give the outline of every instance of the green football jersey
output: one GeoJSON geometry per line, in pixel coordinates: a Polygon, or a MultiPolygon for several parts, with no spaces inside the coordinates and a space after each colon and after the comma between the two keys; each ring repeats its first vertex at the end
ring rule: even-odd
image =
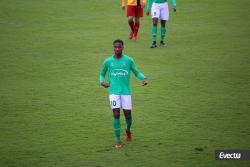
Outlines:
{"type": "MultiPolygon", "coordinates": [[[[153,3],[164,3],[168,1],[166,0],[148,0],[147,3],[147,5],[146,10],[149,11],[151,10],[152,4],[153,3]]],[[[172,6],[176,7],[176,0],[172,0],[172,6]]]]}
{"type": "Polygon", "coordinates": [[[107,71],[108,73],[108,81],[110,86],[109,89],[109,94],[128,95],[132,94],[131,93],[130,82],[130,72],[132,71],[135,75],[137,77],[142,80],[144,80],[145,76],[140,72],[137,69],[133,59],[127,55],[123,55],[120,59],[115,58],[113,55],[104,60],[101,71],[100,76],[100,83],[101,83],[105,82],[105,78],[107,71]]]}

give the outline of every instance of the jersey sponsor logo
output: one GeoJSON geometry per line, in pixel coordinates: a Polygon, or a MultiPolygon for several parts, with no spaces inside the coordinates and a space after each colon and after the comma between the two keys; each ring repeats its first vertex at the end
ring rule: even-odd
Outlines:
{"type": "Polygon", "coordinates": [[[115,69],[111,71],[111,76],[118,77],[123,77],[128,75],[128,71],[127,71],[123,69],[115,69]]]}

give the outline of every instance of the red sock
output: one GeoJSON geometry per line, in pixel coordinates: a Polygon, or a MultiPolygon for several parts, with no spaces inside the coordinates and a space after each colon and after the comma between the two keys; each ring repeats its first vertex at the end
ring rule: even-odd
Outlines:
{"type": "Polygon", "coordinates": [[[132,20],[128,21],[128,23],[130,27],[132,32],[134,32],[134,22],[135,21],[132,20]]]}
{"type": "Polygon", "coordinates": [[[137,36],[139,30],[140,24],[140,22],[136,22],[134,28],[134,36],[137,36]]]}

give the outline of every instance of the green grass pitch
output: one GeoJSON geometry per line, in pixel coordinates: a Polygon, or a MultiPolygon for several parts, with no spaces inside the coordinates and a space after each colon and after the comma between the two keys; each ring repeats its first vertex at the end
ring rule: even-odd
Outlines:
{"type": "MultiPolygon", "coordinates": [[[[62,0],[0,0],[0,167],[7,167],[152,167],[246,167],[250,166],[250,161],[214,161],[214,151],[218,149],[250,149],[250,31],[250,23],[249,0],[220,0],[216,1],[202,0],[177,0],[177,13],[170,12],[169,29],[167,38],[168,46],[150,50],[151,38],[151,18],[144,14],[137,43],[128,40],[129,30],[125,13],[121,8],[121,2],[112,0],[101,1],[97,0],[76,0],[72,1],[62,0]],[[134,137],[132,143],[125,143],[123,149],[119,150],[114,149],[115,139],[112,126],[112,116],[108,100],[108,92],[99,85],[99,74],[103,60],[113,52],[112,43],[115,38],[120,38],[124,40],[125,48],[124,52],[134,58],[138,68],[150,79],[148,87],[142,87],[140,81],[133,76],[131,81],[133,100],[133,123],[132,130],[134,137]]],[[[125,129],[125,120],[121,114],[122,129],[125,129]]],[[[123,139],[126,134],[122,131],[123,139]]]]}

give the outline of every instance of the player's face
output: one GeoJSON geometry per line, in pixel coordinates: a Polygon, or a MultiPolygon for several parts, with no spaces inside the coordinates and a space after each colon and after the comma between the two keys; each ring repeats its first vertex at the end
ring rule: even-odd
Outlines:
{"type": "Polygon", "coordinates": [[[116,55],[121,55],[122,54],[123,46],[121,43],[117,42],[114,44],[114,51],[116,55]]]}

